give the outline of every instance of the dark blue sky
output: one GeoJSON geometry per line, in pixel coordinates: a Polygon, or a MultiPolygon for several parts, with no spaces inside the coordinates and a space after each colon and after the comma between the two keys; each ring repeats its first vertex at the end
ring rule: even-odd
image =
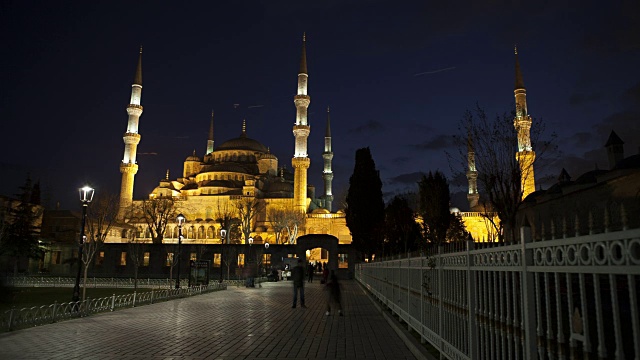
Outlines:
{"type": "Polygon", "coordinates": [[[135,189],[136,199],[149,193],[170,168],[172,179],[182,174],[182,161],[195,149],[199,156],[204,155],[211,109],[215,110],[215,144],[240,135],[242,118],[246,118],[248,135],[266,145],[290,169],[293,150],[294,103],[302,33],[307,32],[311,133],[308,148],[312,163],[308,179],[322,192],[321,157],[327,106],[331,106],[334,158],[334,195],[346,192],[356,149],[369,145],[380,172],[386,194],[415,188],[416,172],[439,170],[452,174],[445,150],[453,151],[451,139],[465,110],[479,104],[491,114],[510,110],[513,105],[514,64],[513,45],[518,44],[530,115],[557,134],[562,157],[548,171],[555,176],[564,166],[574,178],[588,169],[607,167],[603,145],[613,128],[625,142],[625,154],[637,153],[640,142],[640,5],[638,1],[524,2],[367,1],[302,1],[170,2],[52,2],[2,1],[0,11],[1,62],[0,72],[2,133],[0,167],[3,194],[13,195],[28,173],[40,181],[50,203],[60,202],[63,207],[77,206],[77,188],[88,180],[100,191],[118,191],[120,180],[119,165],[123,152],[122,136],[128,123],[126,113],[139,45],[144,45],[141,133],[135,189]]]}

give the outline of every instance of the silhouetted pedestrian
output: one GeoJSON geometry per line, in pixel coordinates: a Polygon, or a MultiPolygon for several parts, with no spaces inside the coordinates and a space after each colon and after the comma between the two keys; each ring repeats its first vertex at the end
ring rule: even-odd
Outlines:
{"type": "Polygon", "coordinates": [[[310,261],[307,267],[308,274],[308,282],[310,282],[310,284],[313,280],[314,271],[314,267],[312,263],[310,261]]]}
{"type": "Polygon", "coordinates": [[[297,265],[292,269],[291,274],[293,282],[293,288],[294,292],[293,297],[293,303],[292,308],[296,308],[298,292],[300,293],[300,300],[302,308],[306,308],[305,304],[304,289],[304,269],[302,266],[302,262],[299,258],[297,261],[297,265]]]}
{"type": "Polygon", "coordinates": [[[334,271],[331,271],[330,279],[326,286],[327,294],[327,310],[325,315],[329,316],[331,312],[332,304],[334,308],[334,310],[337,309],[339,316],[343,316],[341,302],[341,292],[340,285],[334,271]]]}

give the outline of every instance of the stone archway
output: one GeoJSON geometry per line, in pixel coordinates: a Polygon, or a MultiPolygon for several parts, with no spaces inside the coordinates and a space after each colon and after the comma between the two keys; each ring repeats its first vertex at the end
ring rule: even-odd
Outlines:
{"type": "Polygon", "coordinates": [[[338,270],[338,245],[339,241],[337,237],[326,234],[309,234],[297,238],[297,254],[299,259],[304,259],[306,265],[306,251],[315,248],[325,248],[328,252],[328,261],[327,265],[329,270],[338,270]]]}

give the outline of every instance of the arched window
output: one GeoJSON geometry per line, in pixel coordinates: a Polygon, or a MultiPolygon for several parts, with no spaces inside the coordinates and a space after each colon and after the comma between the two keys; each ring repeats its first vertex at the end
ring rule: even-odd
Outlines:
{"type": "Polygon", "coordinates": [[[194,227],[192,226],[188,228],[187,237],[187,239],[193,239],[194,237],[194,227]]]}
{"type": "Polygon", "coordinates": [[[204,239],[205,237],[205,231],[204,226],[201,226],[198,228],[197,239],[204,239]]]}
{"type": "Polygon", "coordinates": [[[215,230],[213,226],[209,226],[207,230],[207,239],[212,239],[214,238],[215,230]]]}

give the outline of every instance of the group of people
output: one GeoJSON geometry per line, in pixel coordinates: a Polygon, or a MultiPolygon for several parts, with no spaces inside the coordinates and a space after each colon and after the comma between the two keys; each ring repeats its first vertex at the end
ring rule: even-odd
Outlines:
{"type": "MultiPolygon", "coordinates": [[[[323,280],[321,283],[326,285],[324,289],[327,294],[327,308],[325,315],[330,316],[332,307],[337,309],[339,316],[343,316],[341,302],[340,285],[334,271],[329,272],[326,262],[322,268],[323,280]]],[[[302,261],[299,258],[297,264],[292,270],[292,277],[294,288],[293,303],[292,308],[296,308],[298,295],[300,293],[300,302],[302,308],[306,308],[304,293],[304,269],[302,265],[302,261]]],[[[309,263],[307,268],[308,282],[312,282],[315,268],[313,264],[309,263]]]]}
{"type": "Polygon", "coordinates": [[[322,277],[321,284],[325,284],[328,278],[329,274],[329,272],[328,267],[326,262],[324,263],[319,262],[315,265],[310,262],[309,262],[307,266],[307,281],[309,282],[313,282],[314,273],[316,272],[320,272],[322,273],[322,277]]]}

